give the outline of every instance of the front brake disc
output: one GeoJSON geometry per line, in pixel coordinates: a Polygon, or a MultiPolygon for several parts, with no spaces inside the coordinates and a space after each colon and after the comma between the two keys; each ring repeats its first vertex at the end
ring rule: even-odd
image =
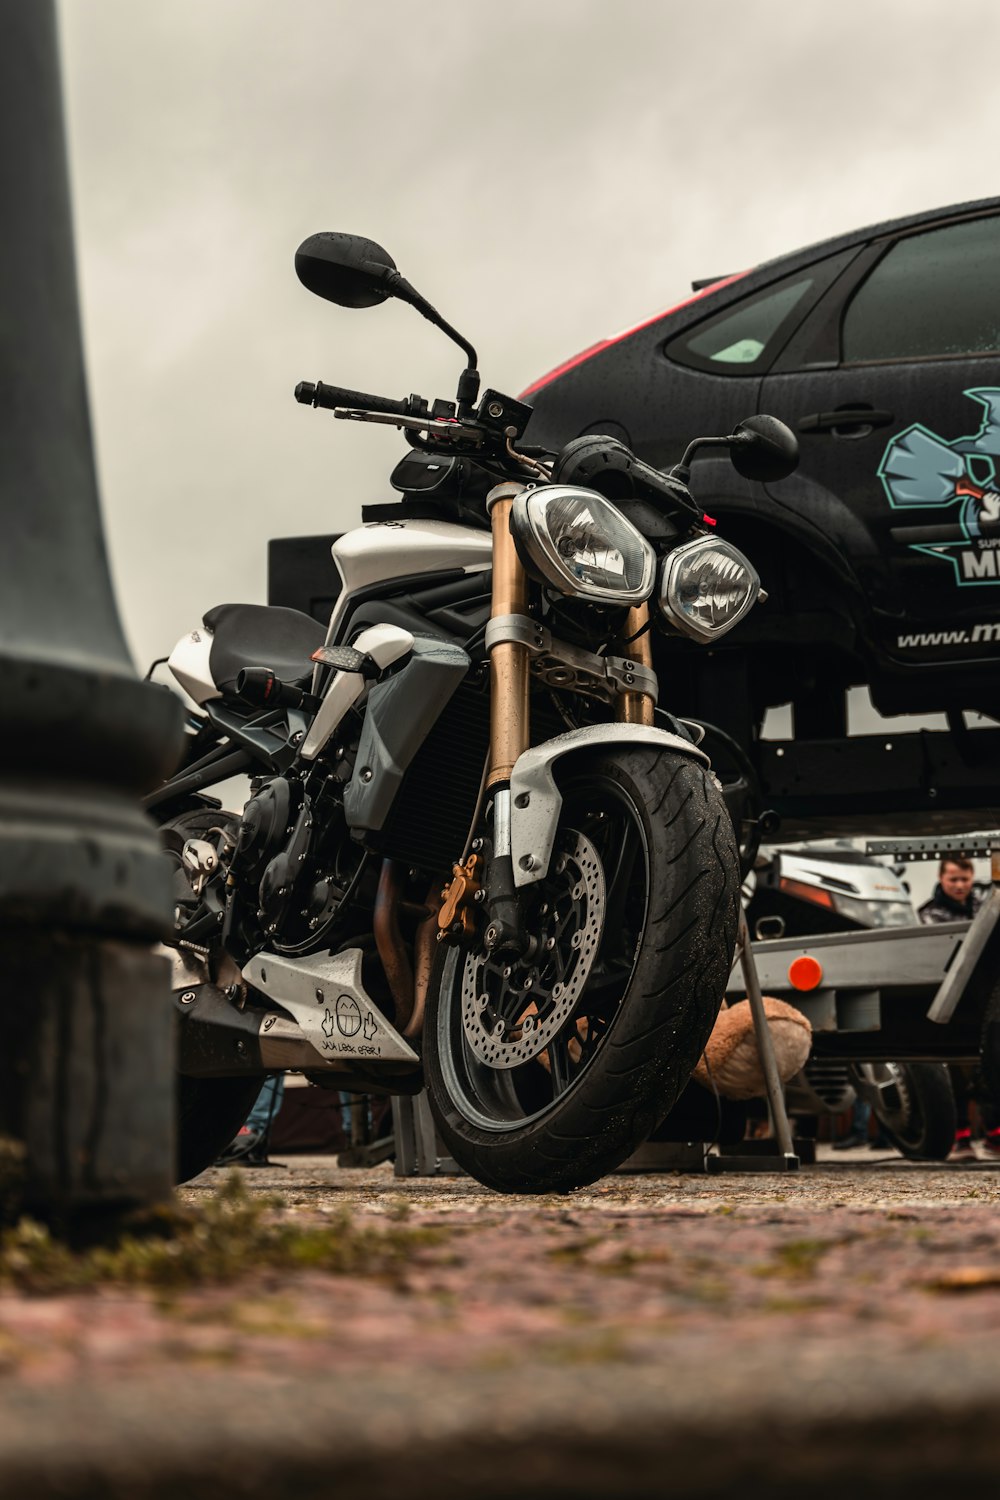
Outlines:
{"type": "Polygon", "coordinates": [[[530,963],[512,965],[482,954],[467,954],[464,965],[461,996],[462,1027],[467,1043],[477,1058],[491,1067],[508,1070],[540,1055],[573,1014],[590,974],[603,932],[605,909],[605,882],[602,866],[593,843],[582,833],[568,830],[564,849],[555,861],[555,869],[536,889],[539,899],[536,937],[540,943],[538,957],[530,963]]]}

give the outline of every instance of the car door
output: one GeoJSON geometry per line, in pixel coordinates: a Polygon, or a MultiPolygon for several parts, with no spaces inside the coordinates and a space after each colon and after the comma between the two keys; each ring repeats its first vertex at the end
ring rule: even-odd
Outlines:
{"type": "Polygon", "coordinates": [[[870,645],[896,660],[964,660],[996,654],[1000,636],[1000,446],[1000,216],[957,219],[872,242],[832,286],[795,335],[762,383],[761,407],[786,421],[800,438],[801,458],[797,475],[768,491],[774,503],[823,528],[845,552],[869,608],[870,645]]]}

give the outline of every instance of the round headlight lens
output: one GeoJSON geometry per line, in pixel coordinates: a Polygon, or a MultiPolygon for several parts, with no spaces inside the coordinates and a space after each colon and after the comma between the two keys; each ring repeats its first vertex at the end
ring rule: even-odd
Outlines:
{"type": "Polygon", "coordinates": [[[639,603],[649,597],[654,587],[656,558],[652,546],[612,503],[596,492],[573,486],[547,486],[522,492],[514,502],[510,524],[517,543],[544,579],[564,594],[624,605],[639,603]]]}
{"type": "Polygon", "coordinates": [[[761,593],[759,575],[745,556],[729,542],[706,535],[686,543],[669,554],[664,562],[659,601],[664,615],[680,631],[699,640],[712,641],[727,632],[749,611],[761,593]]]}

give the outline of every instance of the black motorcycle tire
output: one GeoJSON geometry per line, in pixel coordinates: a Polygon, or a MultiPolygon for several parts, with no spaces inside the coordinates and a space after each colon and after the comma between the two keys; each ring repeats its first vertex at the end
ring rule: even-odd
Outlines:
{"type": "MultiPolygon", "coordinates": [[[[597,1038],[575,1077],[556,1093],[554,1062],[549,1069],[553,1098],[536,1109],[514,1096],[534,1062],[519,1068],[519,1082],[482,1062],[463,1030],[461,995],[466,953],[452,946],[439,964],[431,987],[424,1033],[424,1065],[430,1103],[445,1146],[458,1164],[484,1184],[503,1192],[565,1192],[585,1186],[619,1166],[649,1135],[684,1090],[718,1015],[732,963],[738,915],[739,867],[732,824],[715,779],[700,763],[671,751],[625,748],[569,767],[559,787],[564,798],[557,838],[571,839],[590,807],[611,809],[606,816],[622,819],[621,855],[605,859],[603,868],[627,869],[623,921],[606,921],[575,1016],[582,1014],[599,964],[625,976],[611,1016],[585,1023],[597,1038]],[[642,858],[624,855],[626,847],[641,848],[642,858]]],[[[573,1045],[580,1023],[570,1017],[551,1047],[573,1045]]],[[[555,858],[544,882],[533,888],[541,901],[555,868],[555,858]]],[[[615,824],[600,824],[611,840],[615,824]]],[[[616,909],[608,889],[607,913],[616,909]]]]}
{"type": "MultiPolygon", "coordinates": [[[[245,1121],[262,1087],[263,1077],[199,1077],[177,1074],[176,1092],[175,1180],[178,1184],[187,1182],[213,1164],[234,1138],[245,1121]]],[[[161,837],[171,832],[181,839],[204,837],[226,817],[224,813],[203,805],[197,805],[165,820],[161,825],[161,837]]]]}
{"type": "Polygon", "coordinates": [[[954,1145],[957,1117],[953,1087],[947,1066],[939,1063],[906,1063],[896,1065],[902,1072],[909,1105],[905,1122],[901,1126],[897,1118],[885,1119],[875,1106],[873,1112],[885,1134],[904,1157],[911,1160],[944,1161],[954,1145]]]}
{"type": "Polygon", "coordinates": [[[206,1078],[178,1074],[176,1098],[176,1180],[178,1184],[188,1182],[214,1163],[235,1137],[246,1119],[263,1085],[263,1077],[206,1078]]]}

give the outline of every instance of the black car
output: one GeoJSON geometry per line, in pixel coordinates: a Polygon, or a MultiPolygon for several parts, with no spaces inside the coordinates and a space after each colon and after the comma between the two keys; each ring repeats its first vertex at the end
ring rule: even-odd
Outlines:
{"type": "Polygon", "coordinates": [[[796,475],[769,486],[741,480],[726,457],[696,458],[691,488],[723,534],[745,550],[758,568],[769,597],[710,654],[662,639],[657,666],[671,678],[671,701],[727,730],[747,750],[788,832],[835,831],[867,812],[867,826],[897,829],[965,809],[964,824],[996,815],[1000,731],[968,732],[962,710],[1000,715],[1000,222],[1000,198],[929,212],[840,236],[739,274],[694,283],[695,297],[624,334],[599,342],[529,386],[521,395],[535,407],[526,437],[553,449],[582,433],[611,433],[660,469],[677,461],[693,434],[725,431],[750,413],[771,412],[798,435],[802,456],[796,475]],[[945,711],[952,732],[846,741],[846,688],[868,683],[874,704],[884,714],[945,711]],[[791,702],[795,741],[776,746],[757,740],[766,708],[791,702]]]}

